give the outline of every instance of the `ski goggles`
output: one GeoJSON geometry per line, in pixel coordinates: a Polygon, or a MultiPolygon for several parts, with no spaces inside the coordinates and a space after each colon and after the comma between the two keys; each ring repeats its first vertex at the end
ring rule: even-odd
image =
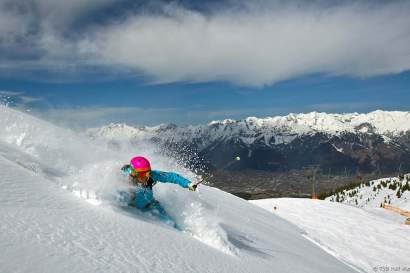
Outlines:
{"type": "Polygon", "coordinates": [[[130,171],[130,175],[136,177],[141,178],[139,179],[143,179],[150,176],[150,171],[144,171],[138,172],[134,169],[131,166],[130,171]]]}

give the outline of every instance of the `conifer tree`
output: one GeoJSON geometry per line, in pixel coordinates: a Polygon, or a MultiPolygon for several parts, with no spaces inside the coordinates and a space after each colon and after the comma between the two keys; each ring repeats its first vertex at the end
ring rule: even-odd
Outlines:
{"type": "Polygon", "coordinates": [[[409,191],[410,191],[410,186],[408,180],[406,183],[402,188],[402,192],[409,191]]]}

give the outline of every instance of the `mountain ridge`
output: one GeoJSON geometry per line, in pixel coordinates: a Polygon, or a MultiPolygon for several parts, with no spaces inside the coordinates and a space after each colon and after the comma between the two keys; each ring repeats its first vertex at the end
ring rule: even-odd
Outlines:
{"type": "MultiPolygon", "coordinates": [[[[320,132],[335,135],[339,135],[346,132],[361,133],[378,133],[387,137],[399,135],[410,130],[410,112],[406,111],[384,111],[378,110],[365,114],[354,113],[338,114],[333,114],[314,112],[303,114],[297,114],[291,113],[285,116],[279,116],[262,118],[250,117],[244,119],[238,120],[227,119],[223,120],[212,121],[207,124],[179,126],[174,124],[162,124],[155,126],[144,126],[136,127],[130,126],[124,123],[114,123],[98,128],[89,129],[90,134],[101,136],[108,138],[129,137],[151,137],[149,136],[160,132],[163,134],[168,131],[172,131],[177,134],[183,140],[187,140],[197,135],[206,135],[212,133],[217,137],[236,136],[240,135],[243,139],[247,139],[244,143],[251,143],[256,140],[258,134],[262,134],[266,137],[282,136],[282,138],[275,138],[274,144],[289,143],[295,135],[313,134],[320,132]],[[249,131],[257,133],[252,135],[249,131]]],[[[270,145],[273,143],[266,140],[265,144],[270,145]]]]}
{"type": "Polygon", "coordinates": [[[260,188],[265,190],[278,189],[275,181],[284,181],[293,181],[294,185],[280,191],[287,196],[305,195],[311,192],[311,187],[304,170],[310,166],[317,166],[322,175],[317,191],[330,191],[334,180],[344,183],[349,183],[357,177],[375,178],[384,175],[393,175],[400,171],[410,172],[410,112],[398,111],[383,111],[379,110],[365,114],[352,113],[348,114],[330,114],[314,112],[306,114],[298,114],[260,119],[251,117],[238,121],[230,120],[214,121],[204,125],[179,126],[174,124],[163,124],[151,127],[134,127],[124,124],[112,124],[98,128],[88,129],[87,134],[92,138],[103,138],[113,142],[128,141],[134,145],[142,141],[154,142],[164,148],[160,152],[170,152],[183,158],[186,163],[196,169],[200,164],[214,176],[213,182],[219,187],[232,193],[243,192],[243,187],[252,192],[252,186],[264,181],[260,188]],[[337,176],[333,180],[332,175],[337,176]]]}

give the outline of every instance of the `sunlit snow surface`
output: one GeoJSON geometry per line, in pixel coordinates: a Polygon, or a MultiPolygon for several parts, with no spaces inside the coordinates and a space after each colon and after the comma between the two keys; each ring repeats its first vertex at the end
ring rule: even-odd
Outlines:
{"type": "Polygon", "coordinates": [[[135,149],[125,143],[112,148],[108,143],[92,140],[66,129],[60,128],[9,108],[0,106],[0,234],[0,272],[231,272],[355,272],[353,268],[341,262],[304,237],[302,230],[282,219],[243,200],[214,188],[203,186],[196,192],[192,193],[175,185],[159,184],[155,187],[155,195],[178,225],[180,230],[171,227],[146,214],[131,208],[119,206],[113,199],[114,191],[126,187],[126,178],[119,173],[119,169],[132,155],[141,154],[151,158],[155,169],[178,172],[191,179],[195,179],[195,175],[171,159],[157,154],[157,147],[145,145],[135,149]]]}
{"type": "Polygon", "coordinates": [[[333,255],[344,261],[368,272],[393,272],[398,268],[397,272],[410,272],[410,226],[404,225],[404,217],[388,212],[381,208],[364,209],[333,202],[307,199],[279,198],[277,199],[253,200],[252,203],[265,209],[283,218],[296,225],[304,231],[307,237],[333,255]]]}

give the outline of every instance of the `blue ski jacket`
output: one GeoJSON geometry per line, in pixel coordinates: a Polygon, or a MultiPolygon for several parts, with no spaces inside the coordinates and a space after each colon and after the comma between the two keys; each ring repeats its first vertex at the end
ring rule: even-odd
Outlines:
{"type": "MultiPolygon", "coordinates": [[[[141,209],[149,208],[156,201],[153,195],[152,186],[157,182],[170,183],[177,184],[184,188],[188,188],[191,181],[175,173],[171,172],[166,172],[155,170],[151,170],[150,174],[150,178],[152,181],[150,185],[146,186],[139,184],[131,188],[128,192],[124,191],[120,191],[119,193],[121,201],[127,202],[129,206],[130,205],[135,207],[141,209]]],[[[127,174],[131,174],[130,170],[131,166],[122,168],[122,171],[127,174]]]]}

